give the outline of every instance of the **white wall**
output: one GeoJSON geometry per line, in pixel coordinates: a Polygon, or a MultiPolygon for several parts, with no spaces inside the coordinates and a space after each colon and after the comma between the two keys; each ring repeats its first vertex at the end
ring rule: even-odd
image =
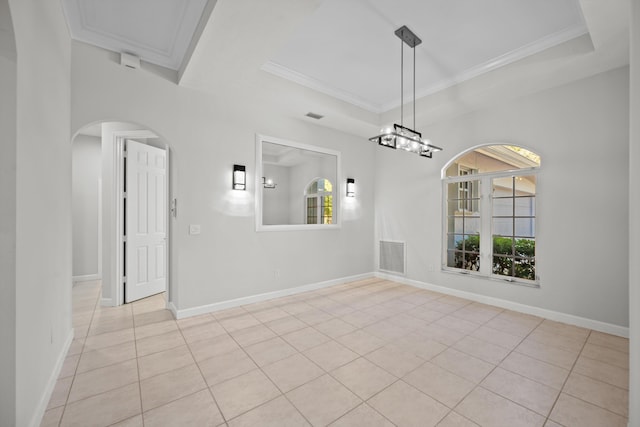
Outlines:
{"type": "Polygon", "coordinates": [[[281,166],[269,164],[263,164],[263,173],[266,179],[272,179],[276,186],[275,188],[257,189],[257,191],[263,191],[262,201],[263,205],[263,225],[270,225],[291,224],[289,207],[290,205],[290,168],[286,166],[281,166]]]}
{"type": "Polygon", "coordinates": [[[0,130],[0,186],[0,257],[0,332],[0,392],[0,427],[7,427],[15,425],[15,397],[16,377],[15,373],[16,345],[16,289],[15,285],[16,271],[15,259],[16,237],[16,85],[16,58],[14,34],[7,0],[0,0],[0,130]]]}
{"type": "Polygon", "coordinates": [[[89,279],[94,280],[100,278],[99,223],[101,164],[101,138],[87,135],[78,135],[74,140],[72,146],[72,220],[73,272],[74,279],[89,279]]]}
{"type": "Polygon", "coordinates": [[[629,125],[628,94],[629,69],[622,68],[583,80],[422,128],[423,134],[442,144],[445,150],[429,160],[402,152],[380,149],[376,153],[376,238],[407,241],[407,277],[412,279],[623,326],[628,326],[627,284],[628,280],[627,237],[628,203],[628,135],[629,125]],[[448,161],[473,146],[488,143],[504,143],[522,146],[542,155],[542,163],[537,186],[537,266],[541,280],[539,289],[442,272],[442,202],[441,169],[448,161]]]}
{"type": "Polygon", "coordinates": [[[630,368],[629,415],[629,427],[640,426],[640,277],[637,273],[637,264],[640,257],[640,249],[637,244],[640,239],[640,192],[636,186],[640,181],[640,123],[638,119],[640,115],[640,1],[631,1],[631,26],[630,63],[631,74],[630,91],[630,112],[629,179],[630,184],[629,193],[629,298],[630,354],[629,364],[630,368]]]}
{"type": "Polygon", "coordinates": [[[60,2],[45,2],[34,0],[9,0],[15,30],[17,53],[17,78],[16,223],[16,347],[15,351],[16,399],[16,426],[38,425],[72,335],[71,322],[71,151],[69,126],[70,122],[70,41],[60,2]]]}
{"type": "MultiPolygon", "coordinates": [[[[155,75],[118,66],[117,56],[97,48],[74,42],[72,60],[72,127],[74,131],[89,123],[106,120],[129,121],[141,124],[163,137],[172,148],[172,197],[178,198],[178,218],[172,220],[171,300],[182,309],[369,272],[373,270],[373,186],[365,184],[373,182],[373,147],[364,139],[310,124],[300,119],[284,117],[273,110],[270,99],[226,99],[180,87],[155,75]],[[272,136],[341,151],[344,171],[360,181],[357,203],[352,203],[345,214],[342,228],[335,230],[256,232],[254,213],[255,133],[272,136]],[[232,164],[247,165],[248,191],[232,191],[231,186],[232,164]],[[188,224],[201,224],[202,234],[194,236],[188,235],[188,224]]],[[[105,192],[103,200],[106,205],[108,197],[105,192]]],[[[103,264],[103,276],[108,267],[103,264]]]]}

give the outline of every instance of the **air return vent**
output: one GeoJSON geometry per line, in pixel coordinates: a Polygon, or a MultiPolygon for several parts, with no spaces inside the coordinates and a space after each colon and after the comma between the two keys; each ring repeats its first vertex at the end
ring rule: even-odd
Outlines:
{"type": "Polygon", "coordinates": [[[379,252],[380,256],[379,261],[379,270],[382,271],[405,275],[405,242],[387,241],[379,241],[379,252]]]}

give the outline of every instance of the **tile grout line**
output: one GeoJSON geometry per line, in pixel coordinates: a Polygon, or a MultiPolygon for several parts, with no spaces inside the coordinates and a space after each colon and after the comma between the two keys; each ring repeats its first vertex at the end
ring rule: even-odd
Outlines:
{"type": "MultiPolygon", "coordinates": [[[[568,376],[563,384],[561,391],[552,408],[551,413],[556,404],[559,397],[564,391],[564,389],[577,363],[577,361],[580,357],[584,348],[587,344],[593,330],[589,330],[589,334],[587,336],[578,356],[574,362],[568,376]]],[[[564,393],[571,397],[610,413],[623,418],[628,419],[628,417],[617,413],[601,406],[597,404],[587,401],[579,397],[569,393],[564,393]]],[[[606,383],[595,379],[593,380],[608,384],[606,383]]],[[[624,390],[622,388],[611,385],[612,386],[624,390]]],[[[578,376],[583,374],[576,373],[578,376]]],[[[550,421],[557,422],[552,420],[550,421]]]]}
{"type": "MultiPolygon", "coordinates": [[[[478,388],[482,388],[503,398],[531,412],[536,413],[536,412],[517,403],[508,398],[497,393],[495,393],[490,390],[488,390],[481,386],[482,382],[497,369],[504,360],[511,355],[520,344],[542,323],[542,319],[538,324],[513,347],[505,357],[501,359],[499,363],[494,365],[493,369],[489,372],[479,381],[475,385],[452,409],[453,412],[466,398],[478,388]]],[[[482,324],[480,327],[486,325],[489,321],[498,316],[506,310],[503,310],[502,312],[495,316],[491,319],[482,324]]],[[[463,352],[462,353],[466,354],[471,357],[476,357],[463,352]]],[[[481,361],[482,359],[477,358],[481,361]]],[[[455,375],[452,371],[451,373],[455,375]]],[[[454,343],[450,348],[454,345],[454,343]]],[[[476,421],[471,420],[474,422],[476,421]]],[[[545,421],[546,424],[546,418],[545,421]]],[[[489,363],[491,362],[486,362],[489,363]]],[[[516,374],[518,373],[513,373],[516,374]]]]}
{"type": "MultiPolygon", "coordinates": [[[[472,331],[468,332],[458,331],[461,333],[462,337],[456,340],[450,345],[445,344],[437,340],[434,341],[444,345],[445,348],[440,352],[427,359],[418,356],[416,356],[424,361],[421,364],[410,371],[403,376],[399,378],[390,373],[396,380],[366,400],[360,399],[364,404],[372,398],[385,390],[389,387],[401,380],[409,386],[430,397],[432,397],[403,380],[402,379],[407,375],[423,366],[441,353],[450,349],[460,341],[468,337],[473,337],[473,333],[481,327],[486,327],[496,329],[486,324],[501,314],[509,311],[505,310],[502,310],[487,320],[482,319],[482,323],[476,323],[476,320],[469,320],[461,316],[456,314],[474,304],[473,302],[469,302],[466,304],[459,306],[448,303],[444,301],[440,301],[440,303],[450,305],[453,307],[457,307],[456,309],[447,313],[438,312],[444,315],[438,319],[429,321],[416,316],[408,312],[420,307],[434,311],[431,307],[425,307],[430,303],[446,298],[446,295],[442,295],[438,297],[430,299],[420,304],[400,309],[393,307],[391,303],[396,302],[410,304],[403,299],[407,298],[411,293],[397,292],[403,285],[381,286],[375,286],[375,284],[386,284],[387,281],[381,280],[350,287],[344,285],[338,285],[340,291],[331,293],[326,291],[318,294],[318,291],[309,291],[309,294],[307,298],[301,297],[301,296],[284,304],[275,304],[272,306],[266,306],[264,309],[255,311],[250,311],[244,308],[243,307],[244,313],[239,315],[244,315],[248,314],[258,322],[258,324],[254,326],[262,325],[277,335],[275,337],[264,339],[251,344],[252,345],[278,337],[291,346],[291,345],[287,340],[283,338],[283,335],[297,331],[298,329],[292,331],[288,331],[284,334],[280,334],[272,329],[266,324],[270,321],[263,322],[254,316],[254,313],[271,309],[276,307],[282,309],[281,307],[290,303],[302,303],[312,307],[312,309],[302,312],[294,314],[287,311],[283,310],[289,316],[306,325],[322,335],[327,335],[320,330],[316,328],[320,324],[337,319],[342,321],[356,328],[352,331],[335,337],[328,335],[329,340],[328,342],[334,342],[339,345],[344,346],[338,339],[342,336],[358,331],[368,332],[364,330],[367,327],[383,321],[386,321],[397,316],[404,315],[412,317],[424,323],[426,327],[437,323],[438,320],[448,316],[451,316],[463,321],[470,322],[475,324],[478,326],[472,331]],[[376,319],[373,323],[362,326],[343,320],[343,317],[352,313],[362,313],[370,316],[373,314],[365,311],[377,307],[379,307],[381,311],[387,310],[387,314],[381,317],[373,315],[376,319]],[[358,299],[351,298],[337,299],[331,297],[335,294],[339,293],[346,297],[351,293],[355,293],[358,289],[370,292],[370,295],[377,295],[379,298],[373,298],[368,301],[375,301],[374,303],[362,308],[355,308],[349,303],[342,302],[347,300],[353,303],[358,299]],[[300,319],[298,316],[312,310],[316,310],[324,313],[331,317],[320,322],[310,323],[307,321],[300,319]],[[354,309],[346,314],[333,314],[341,308],[334,305],[340,305],[354,309]],[[323,299],[332,300],[336,304],[324,304],[323,299]],[[335,311],[329,311],[332,307],[335,311]],[[317,305],[313,304],[315,301],[317,305]]],[[[497,367],[499,367],[502,362],[513,353],[523,354],[528,357],[530,357],[543,363],[550,363],[536,357],[523,353],[517,351],[516,349],[537,330],[553,334],[553,331],[544,331],[539,327],[544,323],[545,319],[542,319],[523,337],[519,340],[517,344],[511,348],[506,347],[486,341],[480,338],[474,337],[475,338],[492,345],[510,350],[509,351],[506,356],[499,361],[488,374],[483,377],[458,403],[454,408],[449,408],[445,405],[449,410],[443,419],[447,417],[461,402],[465,400],[468,395],[479,387],[485,389],[481,384],[497,367]]],[[[263,367],[258,365],[253,358],[249,355],[244,346],[240,345],[236,338],[222,325],[221,321],[230,318],[238,316],[232,316],[219,319],[212,315],[211,317],[219,324],[220,324],[227,334],[243,352],[257,367],[253,369],[259,369],[262,374],[266,376],[269,380],[280,392],[299,413],[298,409],[288,398],[276,384],[272,382],[270,378],[263,369],[263,367]]],[[[555,407],[561,394],[563,393],[569,378],[574,371],[577,362],[581,356],[592,332],[592,330],[588,330],[589,332],[582,345],[578,355],[573,362],[572,367],[568,371],[569,373],[565,379],[554,402],[545,418],[545,422],[551,420],[549,416],[555,407]]],[[[85,353],[85,349],[86,339],[91,328],[97,308],[97,304],[94,304],[91,320],[88,326],[87,331],[83,338],[82,348],[79,357],[78,363],[76,364],[71,385],[63,408],[63,413],[61,414],[59,423],[61,423],[68,403],[68,399],[70,394],[72,385],[75,380],[80,361],[85,353]]],[[[382,340],[383,344],[382,346],[372,350],[364,355],[354,352],[359,356],[355,359],[340,365],[343,366],[361,358],[367,360],[366,355],[370,354],[382,347],[396,343],[399,338],[395,337],[391,339],[385,338],[376,337],[382,340]]],[[[135,314],[134,317],[134,326],[133,330],[134,334],[134,343],[136,351],[136,357],[138,381],[140,395],[142,398],[140,373],[140,356],[138,356],[135,321],[135,314]]],[[[191,356],[199,370],[200,374],[204,380],[204,376],[200,367],[199,362],[196,361],[190,346],[184,335],[183,330],[175,320],[177,326],[181,336],[191,356]]],[[[322,371],[324,375],[328,375],[352,393],[353,393],[349,388],[332,375],[332,371],[340,367],[337,367],[331,371],[327,371],[323,368],[319,367],[322,371]]],[[[280,396],[273,397],[274,398],[236,416],[234,419],[250,411],[267,404],[280,396]]],[[[418,332],[419,328],[414,328],[410,327],[406,328],[401,324],[390,322],[401,328],[410,330],[408,333],[418,332]]],[[[227,421],[218,404],[212,392],[210,387],[207,386],[218,408],[219,413],[222,415],[223,420],[227,421]]],[[[610,366],[618,368],[618,366],[596,359],[592,359],[584,355],[585,358],[610,366]]],[[[585,375],[587,378],[624,390],[623,388],[585,375]]],[[[498,395],[513,403],[518,406],[522,407],[531,412],[536,413],[536,412],[515,402],[499,394],[498,395]]],[[[564,348],[549,344],[543,341],[540,341],[533,339],[534,341],[553,348],[564,349],[564,348]]],[[[309,359],[303,352],[292,346],[296,350],[297,354],[301,355],[315,365],[317,365],[314,361],[309,359]]],[[[361,403],[331,422],[334,422],[343,417],[363,404],[361,403]]],[[[593,344],[597,346],[621,353],[623,353],[614,348],[605,345],[593,344]]],[[[598,405],[593,405],[595,406],[617,416],[623,416],[614,412],[601,407],[598,405]]],[[[170,349],[164,349],[157,352],[151,353],[148,355],[156,354],[165,351],[169,351],[180,346],[178,346],[170,349]]],[[[307,351],[321,345],[326,344],[326,343],[317,344],[304,350],[307,351]]],[[[470,357],[476,358],[476,356],[468,354],[467,352],[455,349],[470,357]]],[[[301,387],[318,378],[314,378],[295,388],[301,387]]],[[[592,406],[593,404],[585,401],[577,397],[569,395],[592,406]]],[[[458,374],[452,372],[447,369],[442,368],[454,375],[459,376],[458,374]]],[[[552,363],[549,364],[563,369],[567,369],[552,363]]],[[[496,328],[497,331],[507,334],[509,333],[496,328]]],[[[241,374],[237,376],[221,382],[225,382],[244,374],[241,374]]],[[[531,381],[542,384],[527,377],[523,377],[531,381]]],[[[386,369],[383,368],[374,363],[377,366],[387,372],[386,369]]],[[[143,416],[142,407],[139,415],[143,416]]],[[[272,363],[274,363],[283,359],[278,359],[272,363]]],[[[131,311],[134,312],[132,303],[131,311]]],[[[381,414],[380,415],[386,419],[385,415],[381,414]]],[[[279,318],[273,319],[271,321],[278,320],[279,318]]],[[[516,375],[522,375],[518,373],[513,373],[516,375]]],[[[201,390],[191,394],[199,393],[201,390]]],[[[208,360],[211,358],[207,358],[202,361],[208,360]]],[[[352,351],[349,347],[345,346],[345,347],[352,351]]],[[[477,358],[481,361],[485,359],[477,358]]],[[[439,402],[439,400],[434,398],[434,400],[439,402]]],[[[140,405],[142,405],[142,400],[141,398],[140,405]]],[[[156,336],[164,335],[162,333],[156,336]]],[[[206,338],[203,340],[207,340],[210,338],[206,338]]],[[[373,408],[378,414],[379,412],[373,408]]],[[[305,418],[304,414],[300,414],[305,418]]],[[[432,339],[425,336],[425,338],[432,339]]],[[[276,302],[278,299],[274,299],[276,302]]],[[[406,350],[412,353],[412,351],[406,350]]],[[[489,363],[493,365],[490,361],[489,363]]],[[[438,423],[442,421],[441,419],[438,423]]]]}
{"type": "MultiPolygon", "coordinates": [[[[261,366],[257,364],[253,358],[246,351],[243,346],[239,344],[231,334],[229,334],[245,353],[254,363],[257,367],[273,384],[281,393],[281,395],[285,397],[294,408],[302,415],[305,420],[309,421],[288,397],[278,386],[277,384],[273,383],[267,373],[263,370],[261,366]]],[[[312,360],[307,357],[304,353],[304,352],[297,349],[298,348],[293,347],[297,352],[299,354],[306,359],[317,366],[318,366],[318,368],[324,372],[324,374],[320,376],[327,375],[328,375],[335,380],[340,384],[343,386],[362,401],[362,403],[366,402],[358,396],[352,391],[338,380],[328,371],[318,365],[312,360]]],[[[308,325],[307,327],[310,327],[321,334],[326,336],[327,335],[323,333],[315,328],[314,325],[309,324],[303,320],[298,318],[295,314],[290,314],[291,316],[308,325]]],[[[305,385],[315,380],[320,377],[318,377],[317,377],[310,380],[303,384],[302,384],[287,392],[288,393],[305,385]]],[[[309,347],[309,348],[304,351],[306,351],[319,346],[326,343],[325,341],[325,343],[321,343],[315,346],[309,347]]],[[[341,345],[338,341],[333,338],[329,336],[327,337],[331,339],[330,340],[326,342],[334,341],[340,345],[341,345]]],[[[241,414],[239,414],[236,418],[246,413],[256,408],[253,408],[241,414]]],[[[275,399],[275,398],[258,406],[259,407],[270,402],[271,401],[275,399]]],[[[334,318],[338,318],[337,317],[332,315],[333,314],[326,312],[329,314],[334,318]]],[[[351,361],[340,366],[343,366],[347,364],[353,362],[351,361]]],[[[278,338],[279,336],[282,340],[283,339],[281,335],[277,335],[278,338]]],[[[291,346],[291,344],[286,341],[286,339],[283,340],[288,343],[287,344],[291,346]]],[[[338,419],[340,418],[345,415],[346,415],[346,413],[342,415],[338,419]]],[[[316,307],[314,307],[322,311],[325,311],[316,307]]],[[[267,340],[264,340],[257,343],[262,342],[267,340]]],[[[276,364],[277,361],[272,362],[276,364]]],[[[337,419],[332,421],[334,423],[337,419]]],[[[263,325],[265,324],[261,322],[262,326],[263,325]]],[[[358,359],[359,357],[364,357],[359,355],[358,359]]],[[[352,408],[352,410],[354,409],[356,408],[352,408]]],[[[347,413],[350,412],[349,410],[347,413]]],[[[357,360],[357,358],[356,359],[353,360],[357,360]]],[[[282,360],[284,359],[279,359],[282,360]]],[[[240,374],[243,375],[245,374],[240,374]]]]}
{"type": "MultiPolygon", "coordinates": [[[[283,396],[302,417],[311,425],[312,424],[306,417],[291,401],[275,382],[273,382],[269,376],[255,360],[251,356],[244,348],[236,339],[233,335],[227,331],[229,335],[250,360],[255,364],[256,368],[248,372],[258,369],[280,393],[280,396],[277,396],[261,404],[242,413],[237,415],[228,421],[235,419],[257,408],[267,404],[281,396],[283,396]]],[[[279,335],[276,336],[279,337],[298,352],[300,354],[304,357],[306,356],[300,352],[300,351],[285,340],[279,335]]],[[[233,377],[217,384],[221,384],[245,374],[246,373],[233,377]]],[[[269,328],[261,322],[259,324],[263,325],[269,329],[269,328]]],[[[226,422],[226,416],[223,415],[226,422]]],[[[220,325],[225,329],[224,325],[220,325]]],[[[311,363],[315,363],[312,360],[311,363]]],[[[214,393],[211,391],[212,395],[214,393]]],[[[314,380],[310,380],[310,382],[314,380]]]]}
{"type": "MultiPolygon", "coordinates": [[[[68,401],[76,377],[77,369],[84,353],[85,344],[87,335],[85,335],[77,365],[74,371],[73,377],[66,396],[65,401],[58,425],[61,426],[69,402],[68,401]]],[[[101,297],[99,291],[95,297],[95,301],[94,306],[88,328],[87,329],[87,334],[93,320],[97,306],[101,297]]],[[[73,315],[73,295],[72,297],[72,317],[73,315]]]]}
{"type": "MultiPolygon", "coordinates": [[[[176,325],[178,326],[178,330],[183,339],[188,350],[205,384],[206,388],[214,403],[221,417],[222,417],[223,423],[217,425],[227,424],[227,420],[220,407],[203,373],[201,368],[194,355],[189,344],[184,335],[182,328],[180,328],[176,320],[176,325]]],[[[194,392],[188,396],[201,392],[205,389],[194,392]]],[[[188,397],[185,396],[181,398],[188,397]]]]}
{"type": "Polygon", "coordinates": [[[586,337],[578,354],[571,367],[568,371],[569,373],[563,382],[562,386],[559,393],[550,409],[546,419],[545,423],[549,421],[556,422],[550,418],[552,413],[556,406],[559,399],[562,394],[567,383],[579,358],[587,343],[588,339],[591,334],[592,330],[590,330],[586,337]]]}
{"type": "Polygon", "coordinates": [[[140,415],[142,422],[142,426],[144,427],[145,423],[144,410],[142,401],[143,397],[142,392],[140,374],[140,363],[138,355],[138,346],[136,332],[136,324],[135,315],[133,311],[133,306],[131,307],[133,326],[134,346],[136,357],[136,367],[138,380],[139,404],[140,411],[140,415]]]}

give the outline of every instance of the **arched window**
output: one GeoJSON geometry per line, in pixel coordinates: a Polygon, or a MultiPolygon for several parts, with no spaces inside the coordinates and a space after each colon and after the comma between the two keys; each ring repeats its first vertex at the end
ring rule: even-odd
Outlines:
{"type": "Polygon", "coordinates": [[[334,224],[333,193],[332,195],[333,185],[329,180],[324,178],[316,178],[307,187],[305,191],[305,196],[306,224],[334,224]]]}
{"type": "Polygon", "coordinates": [[[463,153],[451,161],[443,170],[443,184],[445,225],[443,257],[443,269],[532,284],[537,284],[535,249],[536,236],[535,232],[536,212],[535,207],[537,174],[540,163],[540,156],[524,148],[508,145],[488,145],[463,153]]]}

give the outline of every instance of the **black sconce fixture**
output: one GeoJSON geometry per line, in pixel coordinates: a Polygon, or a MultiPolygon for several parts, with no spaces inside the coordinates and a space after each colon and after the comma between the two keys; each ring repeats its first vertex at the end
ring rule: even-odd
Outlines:
{"type": "Polygon", "coordinates": [[[233,170],[233,178],[232,182],[233,182],[232,188],[235,190],[246,190],[246,167],[243,165],[235,165],[234,163],[233,170]]]}
{"type": "Polygon", "coordinates": [[[355,197],[355,179],[351,178],[347,178],[346,185],[346,196],[349,197],[355,197]]]}

